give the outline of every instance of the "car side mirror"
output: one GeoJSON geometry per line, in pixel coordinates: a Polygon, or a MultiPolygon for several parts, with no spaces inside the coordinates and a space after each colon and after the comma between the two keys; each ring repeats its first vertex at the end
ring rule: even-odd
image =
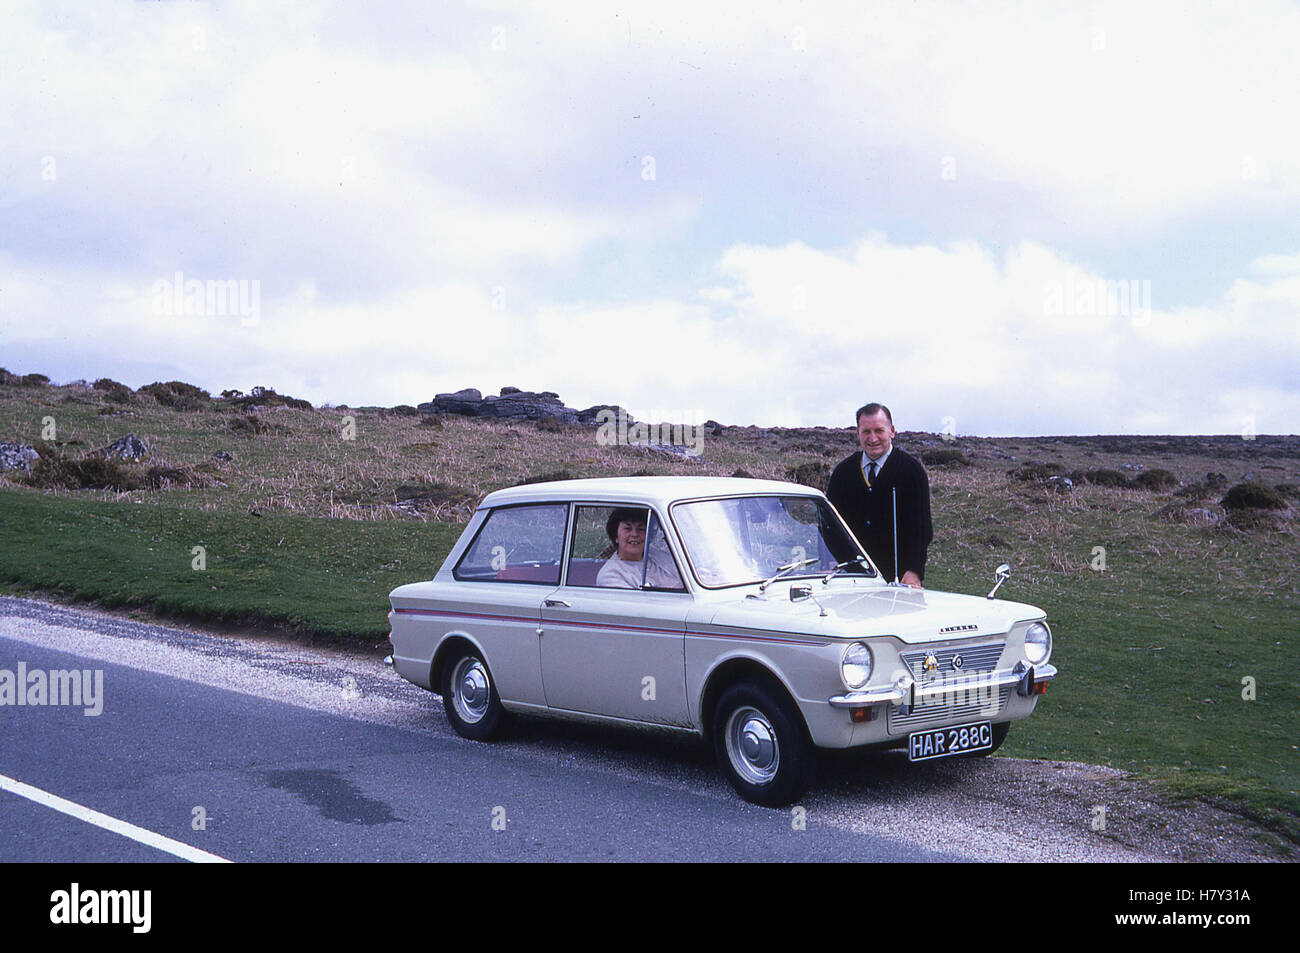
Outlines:
{"type": "Polygon", "coordinates": [[[999,587],[1009,578],[1011,571],[1010,565],[1005,563],[998,566],[995,572],[995,585],[985,598],[993,599],[999,587]]]}

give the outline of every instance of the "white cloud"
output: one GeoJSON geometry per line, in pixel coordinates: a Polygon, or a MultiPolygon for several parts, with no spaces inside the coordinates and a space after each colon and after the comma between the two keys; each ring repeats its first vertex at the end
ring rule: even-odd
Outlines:
{"type": "MultiPolygon", "coordinates": [[[[33,5],[17,11],[0,45],[9,75],[20,79],[0,102],[0,124],[21,134],[1,164],[0,203],[10,208],[15,235],[34,224],[59,236],[38,243],[23,235],[15,244],[36,258],[59,261],[93,250],[94,260],[166,275],[176,267],[217,277],[255,278],[283,289],[302,280],[354,284],[367,295],[428,281],[428,271],[486,282],[499,281],[520,259],[554,267],[603,242],[678,229],[698,213],[698,200],[661,188],[663,200],[616,210],[539,189],[548,156],[561,147],[542,112],[516,90],[536,83],[537,75],[494,77],[481,67],[486,50],[458,49],[456,17],[436,23],[434,55],[387,58],[382,49],[353,49],[335,35],[328,10],[288,6],[274,18],[244,5],[129,4],[82,17],[33,5]],[[498,180],[482,172],[502,163],[512,176],[498,180]]],[[[430,25],[392,23],[388,40],[400,43],[400,31],[430,25]]]]}
{"type": "Polygon", "coordinates": [[[1300,308],[1300,281],[1292,278],[1237,283],[1232,294],[1197,309],[1163,309],[1155,292],[1107,302],[1105,294],[1077,295],[1077,288],[1113,288],[1128,277],[1098,275],[1040,245],[1025,243],[999,257],[971,242],[946,247],[894,245],[876,235],[845,252],[825,253],[802,246],[731,248],[719,267],[730,278],[751,338],[780,348],[789,378],[796,368],[817,379],[817,413],[786,422],[827,422],[826,408],[852,408],[869,399],[883,400],[904,414],[905,426],[937,431],[944,416],[955,416],[959,431],[985,433],[1041,432],[1050,420],[1063,432],[1141,432],[1148,423],[1165,432],[1236,432],[1249,405],[1277,431],[1294,431],[1300,423],[1300,399],[1294,388],[1300,308]],[[1074,308],[1053,311],[1045,289],[1068,282],[1076,291],[1074,308]],[[802,289],[808,306],[801,311],[791,307],[791,288],[802,289]]]}
{"type": "Polygon", "coordinates": [[[1300,275],[1300,253],[1287,255],[1277,254],[1261,256],[1251,263],[1250,269],[1254,274],[1269,275],[1292,276],[1300,275]]]}
{"type": "Polygon", "coordinates": [[[266,222],[284,214],[300,234],[315,209],[346,239],[364,208],[384,216],[389,254],[420,235],[416,223],[438,221],[447,235],[487,217],[482,231],[506,236],[500,256],[568,253],[645,225],[645,200],[633,192],[642,155],[655,154],[663,170],[655,199],[737,179],[770,188],[806,155],[817,175],[861,180],[871,157],[886,154],[881,172],[907,188],[933,189],[931,217],[955,203],[1004,201],[1012,189],[1020,216],[1048,228],[1066,216],[1074,229],[1141,232],[1212,211],[1267,211],[1300,198],[1300,151],[1286,106],[1300,98],[1300,17],[1287,5],[1254,4],[1250,18],[1228,8],[1117,4],[1048,9],[1012,4],[966,8],[943,4],[756,4],[744,16],[706,4],[654,2],[618,11],[463,5],[438,12],[396,6],[390,18],[360,17],[345,6],[282,5],[272,19],[255,5],[129,4],[76,13],[33,3],[14,12],[2,46],[14,86],[0,104],[0,124],[22,134],[4,185],[10,197],[40,196],[39,158],[57,158],[84,217],[149,213],[181,202],[205,237],[220,242],[220,215],[266,222]],[[628,208],[609,209],[612,181],[626,183],[628,208]],[[944,157],[952,158],[956,182],[939,181],[944,157]],[[505,49],[491,47],[496,29],[504,31],[505,49]]]}
{"type": "Polygon", "coordinates": [[[1241,415],[1258,414],[1260,430],[1295,430],[1300,270],[1292,226],[1221,294],[1188,306],[1181,290],[1210,234],[1195,223],[1226,221],[1253,235],[1300,202],[1300,150],[1289,107],[1300,98],[1300,18],[1292,7],[1261,2],[1250,9],[1099,3],[1086,8],[918,3],[723,6],[662,0],[615,9],[507,4],[355,6],[283,3],[271,18],[256,4],[122,4],[76,10],[29,2],[8,13],[0,48],[8,81],[0,122],[13,138],[0,158],[0,338],[7,352],[98,362],[73,376],[162,373],[217,387],[267,384],[317,400],[409,404],[458,386],[552,388],[570,402],[692,409],[731,423],[836,423],[869,397],[892,402],[908,425],[937,430],[946,416],[977,432],[1238,429],[1241,415]],[[153,314],[147,289],[178,271],[202,280],[259,281],[263,315],[258,325],[153,314]],[[1168,263],[1103,274],[1070,251],[1077,238],[1124,262],[1131,247],[1169,246],[1168,263]],[[1107,309],[1117,288],[1132,297],[1107,309]]]}
{"type": "Polygon", "coordinates": [[[1198,308],[1122,313],[1050,313],[1042,289],[1063,274],[1079,285],[1107,281],[1042,246],[1025,244],[999,256],[971,242],[945,247],[895,244],[876,234],[847,249],[827,253],[804,246],[736,246],[721,256],[707,282],[711,296],[516,308],[473,284],[426,285],[355,305],[323,301],[311,285],[263,298],[260,322],[247,328],[232,316],[156,314],[148,287],[66,274],[54,290],[38,277],[10,269],[4,282],[10,306],[3,336],[16,346],[58,339],[71,355],[85,348],[86,314],[98,315],[91,337],[113,340],[115,352],[151,366],[179,359],[189,380],[214,389],[263,383],[320,402],[413,404],[464,386],[556,389],[572,407],[618,401],[636,412],[671,408],[732,423],[836,425],[850,420],[853,408],[872,398],[890,403],[901,428],[937,431],[953,416],[959,433],[1110,432],[1238,432],[1249,415],[1262,432],[1294,432],[1300,419],[1295,380],[1300,278],[1242,279],[1228,296],[1198,308]],[[55,316],[42,325],[16,323],[12,316],[44,310],[55,316]],[[804,287],[802,309],[790,290],[804,287]]]}

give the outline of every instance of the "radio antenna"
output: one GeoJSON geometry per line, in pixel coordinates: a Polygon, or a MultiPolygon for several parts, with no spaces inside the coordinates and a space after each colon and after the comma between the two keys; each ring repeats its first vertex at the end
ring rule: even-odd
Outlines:
{"type": "Polygon", "coordinates": [[[896,585],[899,582],[898,561],[898,542],[897,519],[897,496],[896,487],[891,489],[892,495],[893,519],[893,552],[895,571],[895,576],[894,581],[896,585]]]}

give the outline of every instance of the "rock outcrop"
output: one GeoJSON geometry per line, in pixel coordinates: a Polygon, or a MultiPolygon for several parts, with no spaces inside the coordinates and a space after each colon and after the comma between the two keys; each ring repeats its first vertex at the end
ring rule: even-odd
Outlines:
{"type": "Polygon", "coordinates": [[[627,413],[616,405],[596,405],[583,410],[567,407],[555,392],[527,392],[514,387],[503,387],[499,395],[485,397],[476,388],[468,388],[452,393],[437,394],[432,401],[418,405],[419,411],[427,415],[446,414],[514,420],[553,420],[563,423],[590,425],[598,424],[601,411],[609,411],[615,415],[627,413]]]}

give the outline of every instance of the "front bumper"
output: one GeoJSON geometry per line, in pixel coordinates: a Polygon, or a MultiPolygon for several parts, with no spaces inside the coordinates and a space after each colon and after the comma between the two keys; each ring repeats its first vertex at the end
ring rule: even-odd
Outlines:
{"type": "Polygon", "coordinates": [[[1013,669],[993,672],[975,676],[919,682],[909,674],[900,675],[892,685],[867,691],[856,691],[833,696],[827,700],[832,707],[844,709],[865,708],[882,704],[893,704],[901,714],[908,714],[918,705],[941,704],[949,700],[957,693],[997,691],[1006,686],[1014,686],[1018,696],[1029,697],[1036,693],[1036,686],[1050,682],[1057,676],[1057,669],[1053,665],[1027,666],[1020,661],[1013,669]]]}

